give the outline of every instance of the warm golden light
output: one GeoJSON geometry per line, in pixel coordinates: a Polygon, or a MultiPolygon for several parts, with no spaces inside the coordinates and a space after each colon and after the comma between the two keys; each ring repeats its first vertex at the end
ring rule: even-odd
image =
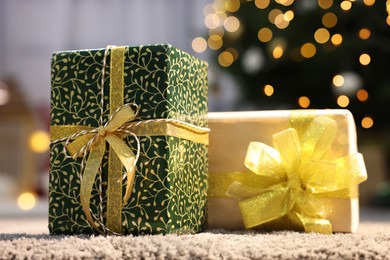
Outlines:
{"type": "Polygon", "coordinates": [[[343,40],[343,38],[341,34],[335,34],[331,37],[331,41],[335,46],[336,44],[336,46],[341,44],[343,40]]]}
{"type": "Polygon", "coordinates": [[[352,5],[352,3],[350,1],[346,0],[344,1],[342,1],[340,5],[341,9],[345,11],[347,11],[351,9],[352,5]]]}
{"type": "Polygon", "coordinates": [[[305,43],[301,48],[300,53],[301,51],[301,55],[305,58],[312,58],[316,53],[316,48],[314,44],[310,43],[305,43]]]}
{"type": "Polygon", "coordinates": [[[302,97],[299,97],[298,101],[298,105],[303,108],[305,108],[309,107],[310,103],[310,99],[309,98],[305,96],[300,96],[302,97]]]}
{"type": "Polygon", "coordinates": [[[225,52],[220,53],[218,57],[218,61],[221,66],[226,67],[230,66],[233,63],[234,59],[233,54],[227,51],[223,51],[225,52]]]}
{"type": "Polygon", "coordinates": [[[270,3],[270,0],[255,0],[255,4],[257,8],[262,9],[264,9],[268,7],[270,3]]]}
{"type": "Polygon", "coordinates": [[[367,116],[363,118],[361,122],[361,125],[362,127],[367,129],[372,127],[374,123],[373,119],[371,117],[367,116]]]}
{"type": "Polygon", "coordinates": [[[290,22],[284,19],[284,14],[278,14],[275,19],[274,22],[277,28],[282,29],[284,29],[288,27],[289,23],[290,22]]]}
{"type": "Polygon", "coordinates": [[[268,96],[272,96],[274,93],[274,89],[272,85],[266,84],[268,85],[265,85],[263,90],[265,95],[268,96]]]}
{"type": "Polygon", "coordinates": [[[208,45],[210,49],[217,50],[221,48],[223,43],[223,41],[221,37],[222,36],[220,36],[216,34],[213,34],[209,36],[208,41],[208,45]]]}
{"type": "Polygon", "coordinates": [[[322,22],[325,27],[330,28],[334,27],[337,23],[338,19],[336,15],[334,13],[330,12],[326,13],[322,18],[322,22]]]}
{"type": "Polygon", "coordinates": [[[292,10],[288,10],[285,14],[284,12],[284,20],[290,22],[292,19],[293,21],[294,16],[294,12],[292,10]]]}
{"type": "Polygon", "coordinates": [[[214,13],[209,13],[211,14],[207,14],[204,21],[206,27],[210,29],[214,29],[218,27],[220,23],[220,19],[218,15],[214,13]]]}
{"type": "Polygon", "coordinates": [[[37,153],[42,153],[48,151],[50,142],[50,138],[48,133],[47,132],[38,130],[38,131],[33,132],[30,138],[29,143],[31,150],[37,153]]]}
{"type": "Polygon", "coordinates": [[[233,56],[233,61],[236,61],[238,58],[239,53],[238,52],[235,48],[229,47],[231,48],[227,48],[226,51],[231,53],[233,56]]]}
{"type": "Polygon", "coordinates": [[[227,16],[226,12],[222,11],[220,11],[220,10],[216,12],[217,17],[218,15],[219,21],[218,26],[222,26],[224,22],[227,17],[227,16]]]}
{"type": "Polygon", "coordinates": [[[283,17],[283,14],[281,10],[277,9],[274,9],[269,12],[268,17],[269,21],[273,24],[275,24],[276,17],[279,15],[282,15],[283,17]]]}
{"type": "Polygon", "coordinates": [[[375,1],[376,0],[363,0],[363,1],[365,5],[370,6],[374,5],[375,1]]]}
{"type": "Polygon", "coordinates": [[[360,89],[356,94],[357,99],[362,102],[363,102],[367,101],[368,97],[369,96],[367,91],[363,89],[360,89]]]}
{"type": "Polygon", "coordinates": [[[345,95],[340,95],[337,99],[337,103],[340,107],[344,107],[343,108],[348,106],[349,104],[349,98],[345,95]]]}
{"type": "Polygon", "coordinates": [[[263,28],[261,28],[258,32],[258,39],[262,42],[268,42],[272,39],[273,35],[272,31],[269,28],[265,27],[263,28]]]}
{"type": "Polygon", "coordinates": [[[323,9],[329,9],[333,4],[333,0],[318,0],[318,5],[323,9]]]}
{"type": "Polygon", "coordinates": [[[240,23],[237,17],[233,16],[230,16],[225,19],[224,26],[226,30],[226,31],[230,32],[234,32],[238,30],[240,26],[240,23]]]}
{"type": "Polygon", "coordinates": [[[314,35],[314,37],[317,42],[322,44],[327,42],[329,40],[330,36],[330,34],[328,30],[324,28],[321,28],[317,30],[316,31],[314,35]]]}
{"type": "Polygon", "coordinates": [[[277,3],[284,5],[285,6],[289,6],[295,1],[293,0],[276,0],[276,2],[279,2],[277,3]]]}
{"type": "Polygon", "coordinates": [[[364,65],[364,66],[369,64],[371,62],[371,58],[370,55],[369,55],[365,53],[363,54],[361,54],[359,58],[359,62],[363,65],[364,65]]]}
{"type": "Polygon", "coordinates": [[[214,29],[209,29],[209,35],[211,35],[215,34],[221,36],[219,37],[223,37],[225,32],[223,28],[222,27],[218,27],[214,29]]]}
{"type": "Polygon", "coordinates": [[[202,37],[197,37],[193,39],[192,44],[192,48],[195,52],[200,53],[204,52],[205,51],[207,47],[207,43],[205,39],[202,37]]]}
{"type": "Polygon", "coordinates": [[[366,28],[362,28],[359,32],[359,37],[364,40],[365,40],[369,39],[371,35],[371,31],[370,30],[366,28]]]}
{"type": "Polygon", "coordinates": [[[23,193],[18,197],[18,205],[20,209],[25,210],[30,210],[34,207],[36,203],[36,199],[34,194],[27,192],[23,193]]]}
{"type": "Polygon", "coordinates": [[[390,26],[390,14],[386,19],[386,23],[390,26]]]}
{"type": "Polygon", "coordinates": [[[282,57],[284,52],[284,50],[282,46],[279,45],[277,46],[273,49],[272,54],[275,59],[278,59],[282,57]]]}
{"type": "Polygon", "coordinates": [[[227,0],[225,3],[225,9],[229,12],[235,12],[239,10],[240,6],[240,0],[227,0]]]}
{"type": "Polygon", "coordinates": [[[338,74],[339,75],[336,75],[334,76],[332,81],[334,86],[339,87],[341,87],[344,83],[344,78],[343,76],[338,74]]]}

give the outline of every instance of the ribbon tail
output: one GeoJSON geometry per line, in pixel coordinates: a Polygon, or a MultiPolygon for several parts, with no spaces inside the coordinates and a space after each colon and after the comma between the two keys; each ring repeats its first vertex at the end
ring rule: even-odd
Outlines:
{"type": "Polygon", "coordinates": [[[123,201],[123,205],[125,205],[128,201],[132,192],[133,187],[134,183],[136,167],[133,167],[130,172],[126,172],[127,177],[126,190],[125,195],[123,201]]]}
{"type": "Polygon", "coordinates": [[[131,194],[134,182],[136,168],[134,164],[135,162],[135,156],[131,149],[126,145],[122,139],[115,135],[109,135],[105,137],[107,141],[116,154],[126,170],[127,182],[125,195],[123,201],[123,205],[126,204],[131,194]]]}
{"type": "Polygon", "coordinates": [[[80,192],[80,198],[83,210],[89,223],[98,230],[99,226],[95,222],[92,217],[90,209],[90,202],[93,185],[94,185],[96,176],[99,170],[100,165],[104,155],[105,149],[105,145],[104,140],[99,139],[97,145],[92,148],[89,154],[84,171],[83,177],[81,181],[80,192]]]}
{"type": "Polygon", "coordinates": [[[326,219],[309,217],[309,216],[292,211],[288,215],[289,220],[296,225],[304,226],[303,227],[306,233],[307,232],[312,232],[324,234],[332,234],[332,226],[330,222],[326,219]]]}
{"type": "Polygon", "coordinates": [[[239,204],[243,219],[245,227],[250,228],[257,226],[286,215],[288,211],[287,204],[288,193],[289,189],[285,187],[280,187],[280,188],[264,193],[246,200],[240,201],[239,204]]]}
{"type": "Polygon", "coordinates": [[[78,137],[69,144],[66,147],[67,152],[68,150],[69,155],[73,156],[75,154],[79,152],[88,142],[95,134],[93,133],[89,133],[91,134],[86,134],[78,137]]]}

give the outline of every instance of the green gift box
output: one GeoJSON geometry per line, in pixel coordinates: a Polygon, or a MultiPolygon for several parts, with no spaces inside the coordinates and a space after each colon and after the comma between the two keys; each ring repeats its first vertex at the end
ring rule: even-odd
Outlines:
{"type": "Polygon", "coordinates": [[[51,134],[50,159],[49,208],[49,229],[52,234],[100,233],[105,234],[147,234],[192,233],[204,231],[206,222],[208,156],[207,101],[207,63],[196,58],[170,45],[164,44],[132,47],[109,47],[102,49],[57,52],[53,54],[51,69],[51,113],[50,130],[51,134]]]}

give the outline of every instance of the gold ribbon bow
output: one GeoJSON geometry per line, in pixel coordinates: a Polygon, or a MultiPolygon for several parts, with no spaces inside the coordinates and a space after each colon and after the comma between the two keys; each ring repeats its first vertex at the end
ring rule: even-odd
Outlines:
{"type": "Polygon", "coordinates": [[[363,157],[358,153],[335,159],[330,161],[324,158],[336,136],[337,128],[336,122],[329,118],[321,116],[312,120],[302,135],[298,136],[296,129],[292,128],[274,134],[272,139],[274,148],[260,142],[250,142],[245,160],[246,167],[254,173],[252,177],[240,182],[236,181],[231,184],[226,195],[240,199],[239,204],[245,227],[249,228],[283,218],[287,219],[292,226],[302,226],[307,233],[312,231],[325,234],[333,233],[331,223],[326,219],[327,209],[322,198],[331,197],[347,198],[352,196],[350,188],[364,181],[367,177],[363,157]]]}
{"type": "Polygon", "coordinates": [[[74,158],[81,156],[85,156],[88,151],[89,155],[82,175],[80,187],[80,198],[83,210],[85,213],[88,221],[94,226],[94,222],[90,210],[90,204],[91,194],[94,182],[102,161],[106,148],[106,142],[108,143],[126,170],[127,182],[125,195],[123,201],[123,206],[127,202],[132,190],[135,173],[135,165],[139,155],[139,143],[138,145],[137,156],[135,156],[129,146],[123,141],[122,136],[124,133],[132,135],[138,140],[135,135],[122,128],[127,121],[132,121],[136,118],[136,114],[131,108],[129,104],[118,108],[111,116],[108,122],[103,126],[89,130],[84,130],[69,137],[66,142],[65,146],[69,154],[74,158]],[[68,142],[73,139],[73,142],[68,142]]]}

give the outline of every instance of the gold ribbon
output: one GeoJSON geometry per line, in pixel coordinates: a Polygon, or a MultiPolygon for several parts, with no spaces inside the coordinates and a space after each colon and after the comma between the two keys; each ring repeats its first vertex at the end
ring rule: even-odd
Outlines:
{"type": "MultiPolygon", "coordinates": [[[[99,226],[114,234],[120,234],[122,226],[121,215],[122,206],[127,202],[131,194],[135,176],[136,164],[140,150],[138,136],[156,136],[161,135],[181,138],[208,145],[208,129],[171,119],[159,119],[140,121],[134,121],[137,113],[133,111],[130,104],[123,105],[124,75],[124,53],[125,47],[111,47],[110,86],[110,117],[107,123],[96,128],[82,125],[56,125],[50,127],[52,143],[67,141],[64,146],[72,158],[83,157],[83,162],[89,152],[85,165],[80,176],[81,180],[80,189],[80,198],[83,210],[90,225],[101,233],[99,226]],[[106,141],[109,145],[107,204],[107,216],[106,227],[101,223],[96,223],[91,215],[90,202],[93,185],[100,168],[102,160],[106,151],[106,141]],[[123,140],[123,135],[131,135],[136,138],[138,147],[136,156],[123,140]],[[125,169],[127,180],[126,191],[122,202],[122,165],[125,169]]],[[[104,82],[104,73],[102,73],[103,80],[102,87],[104,82]]]]}
{"type": "MultiPolygon", "coordinates": [[[[360,153],[349,155],[329,161],[324,159],[324,155],[328,152],[337,132],[337,124],[333,119],[322,116],[313,119],[306,125],[299,136],[295,128],[289,128],[273,135],[272,139],[274,148],[260,142],[250,142],[245,160],[245,165],[252,173],[241,173],[241,180],[235,180],[227,189],[226,195],[239,199],[239,204],[245,227],[249,228],[285,219],[290,227],[302,227],[307,233],[312,231],[325,234],[333,233],[331,223],[326,219],[327,209],[322,198],[330,197],[347,198],[358,195],[353,193],[351,188],[366,180],[367,176],[363,158],[360,153]]],[[[240,173],[231,173],[233,177],[240,173]]]]}

